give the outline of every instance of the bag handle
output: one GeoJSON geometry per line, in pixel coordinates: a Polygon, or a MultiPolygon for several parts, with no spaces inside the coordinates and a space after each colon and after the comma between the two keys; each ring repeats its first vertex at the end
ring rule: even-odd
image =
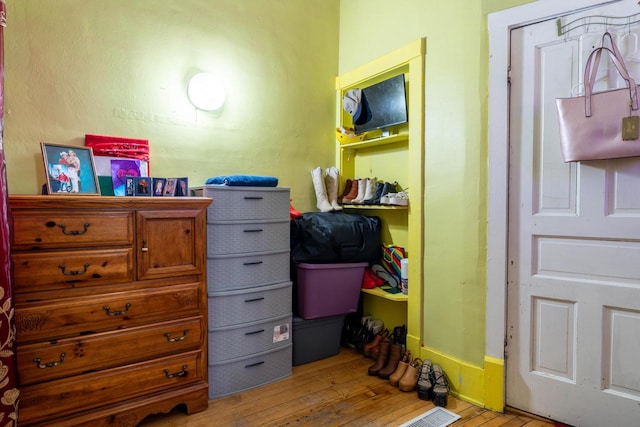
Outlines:
{"type": "Polygon", "coordinates": [[[605,47],[596,48],[589,56],[586,64],[584,73],[585,101],[585,116],[590,118],[592,114],[591,103],[591,97],[595,83],[597,71],[601,56],[603,51],[607,53],[611,59],[619,73],[628,84],[630,96],[630,105],[632,110],[638,110],[638,102],[637,89],[635,81],[629,74],[623,59],[610,34],[607,32],[603,37],[603,45],[605,36],[608,36],[611,42],[613,50],[605,47]]]}

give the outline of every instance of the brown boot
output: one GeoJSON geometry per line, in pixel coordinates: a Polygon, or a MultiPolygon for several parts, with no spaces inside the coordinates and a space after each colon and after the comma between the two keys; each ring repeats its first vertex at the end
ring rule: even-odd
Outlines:
{"type": "Polygon", "coordinates": [[[352,186],[352,181],[351,179],[347,179],[345,183],[345,188],[344,188],[342,193],[338,198],[338,202],[341,203],[342,203],[342,199],[348,195],[350,191],[352,186]]]}
{"type": "Polygon", "coordinates": [[[399,390],[407,392],[415,390],[418,380],[419,374],[422,364],[422,360],[416,357],[407,367],[403,376],[399,382],[399,390]]]}
{"type": "Polygon", "coordinates": [[[406,351],[403,357],[399,362],[397,367],[393,374],[389,378],[389,383],[394,386],[398,386],[399,382],[403,375],[411,359],[411,351],[406,351]]]}
{"type": "Polygon", "coordinates": [[[390,376],[396,369],[404,353],[404,349],[403,345],[399,344],[392,344],[390,349],[387,363],[383,369],[378,372],[378,376],[383,379],[388,379],[390,376]]]}
{"type": "Polygon", "coordinates": [[[352,182],[351,188],[348,194],[343,196],[342,198],[342,202],[340,203],[347,204],[351,204],[352,202],[358,195],[359,180],[355,178],[352,182]]]}
{"type": "Polygon", "coordinates": [[[364,355],[368,357],[372,357],[376,359],[379,352],[379,348],[380,344],[384,338],[388,337],[389,331],[386,329],[379,333],[375,335],[373,339],[368,343],[363,346],[363,351],[364,355]]]}
{"type": "Polygon", "coordinates": [[[376,376],[380,373],[378,372],[385,367],[388,360],[391,344],[391,340],[385,338],[380,344],[380,350],[378,356],[374,365],[370,366],[368,370],[369,375],[376,376]]]}

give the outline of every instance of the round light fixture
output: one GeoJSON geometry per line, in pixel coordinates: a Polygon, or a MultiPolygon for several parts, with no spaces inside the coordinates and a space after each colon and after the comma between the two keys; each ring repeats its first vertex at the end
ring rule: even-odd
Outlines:
{"type": "Polygon", "coordinates": [[[190,102],[198,109],[206,111],[213,111],[218,109],[224,104],[225,98],[225,93],[224,88],[219,79],[212,75],[207,73],[198,73],[191,78],[188,85],[187,92],[190,102]]]}

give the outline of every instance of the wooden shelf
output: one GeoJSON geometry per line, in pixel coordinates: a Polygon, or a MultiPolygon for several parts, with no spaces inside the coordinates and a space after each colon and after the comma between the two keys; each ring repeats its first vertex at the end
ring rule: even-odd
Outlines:
{"type": "Polygon", "coordinates": [[[384,205],[370,205],[364,204],[360,205],[358,204],[344,204],[341,206],[345,209],[354,209],[377,210],[407,210],[408,206],[384,205]]]}
{"type": "Polygon", "coordinates": [[[371,289],[361,289],[362,292],[368,294],[383,298],[389,300],[397,302],[404,302],[408,301],[408,295],[400,293],[393,294],[386,292],[379,288],[375,288],[371,289]]]}
{"type": "Polygon", "coordinates": [[[339,148],[346,149],[358,149],[374,147],[384,145],[392,144],[400,142],[408,142],[409,137],[408,133],[393,134],[395,135],[386,136],[360,141],[348,143],[341,143],[339,148]]]}

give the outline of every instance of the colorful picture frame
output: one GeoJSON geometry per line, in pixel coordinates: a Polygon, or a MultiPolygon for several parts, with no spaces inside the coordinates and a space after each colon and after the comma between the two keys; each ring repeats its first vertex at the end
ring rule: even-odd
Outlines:
{"type": "Polygon", "coordinates": [[[100,188],[95,166],[93,152],[90,147],[68,146],[41,142],[41,148],[45,170],[47,191],[49,195],[100,195],[100,188]]]}

